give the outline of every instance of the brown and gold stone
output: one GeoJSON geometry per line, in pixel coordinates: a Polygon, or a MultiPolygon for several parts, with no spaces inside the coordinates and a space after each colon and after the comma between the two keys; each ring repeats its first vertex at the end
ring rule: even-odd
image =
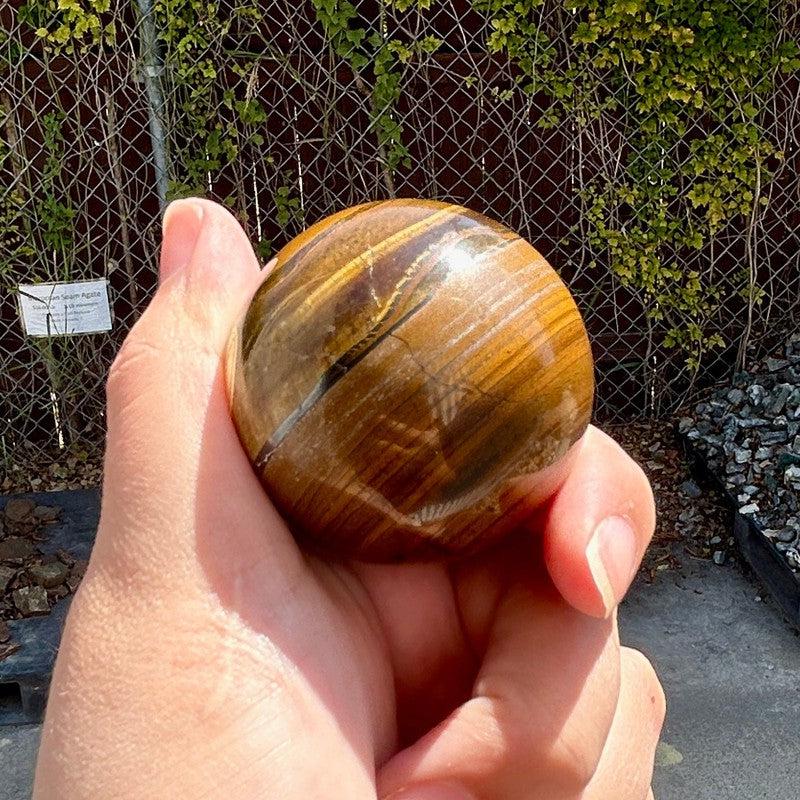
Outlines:
{"type": "Polygon", "coordinates": [[[462,207],[424,200],[391,200],[349,208],[312,226],[278,253],[276,265],[257,292],[230,343],[228,373],[232,412],[241,440],[269,494],[302,543],[338,556],[384,561],[451,557],[471,553],[496,541],[536,508],[563,480],[567,455],[588,426],[593,398],[593,367],[587,335],[573,299],[556,273],[531,245],[498,223],[462,207]]]}

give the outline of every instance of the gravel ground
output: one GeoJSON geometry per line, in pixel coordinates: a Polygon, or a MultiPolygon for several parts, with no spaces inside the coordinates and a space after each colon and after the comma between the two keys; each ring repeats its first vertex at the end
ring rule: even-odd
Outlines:
{"type": "Polygon", "coordinates": [[[679,421],[679,429],[703,455],[709,467],[725,485],[728,492],[736,502],[740,513],[755,523],[792,570],[800,573],[800,334],[795,334],[769,357],[734,376],[732,385],[719,387],[679,421]]]}
{"type": "Polygon", "coordinates": [[[84,451],[64,454],[56,453],[43,457],[40,452],[32,450],[29,462],[24,468],[20,465],[25,459],[17,459],[17,463],[4,473],[0,470],[0,494],[7,495],[27,493],[58,491],[91,488],[101,485],[103,460],[101,452],[90,454],[84,451]]]}
{"type": "Polygon", "coordinates": [[[15,498],[8,501],[0,512],[0,662],[18,652],[22,646],[15,638],[8,621],[47,615],[58,601],[75,592],[86,570],[87,561],[78,559],[63,549],[48,552],[41,547],[49,540],[48,526],[59,524],[62,513],[60,506],[40,505],[28,498],[15,498]]]}

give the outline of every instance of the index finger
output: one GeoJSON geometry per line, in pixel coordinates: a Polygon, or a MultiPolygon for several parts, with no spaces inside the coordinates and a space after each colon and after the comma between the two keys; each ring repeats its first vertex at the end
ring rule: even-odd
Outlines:
{"type": "Polygon", "coordinates": [[[570,473],[550,504],[544,523],[544,551],[547,568],[553,582],[566,601],[578,610],[593,616],[608,617],[628,590],[655,529],[655,506],[650,484],[642,470],[613,439],[591,425],[586,433],[570,473]]]}

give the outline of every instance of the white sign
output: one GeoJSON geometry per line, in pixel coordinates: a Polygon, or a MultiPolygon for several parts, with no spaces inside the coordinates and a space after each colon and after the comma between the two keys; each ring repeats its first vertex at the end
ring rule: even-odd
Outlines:
{"type": "Polygon", "coordinates": [[[28,336],[42,337],[103,332],[112,329],[111,313],[108,296],[108,283],[105,279],[65,283],[48,283],[18,286],[20,310],[25,332],[28,336]]]}

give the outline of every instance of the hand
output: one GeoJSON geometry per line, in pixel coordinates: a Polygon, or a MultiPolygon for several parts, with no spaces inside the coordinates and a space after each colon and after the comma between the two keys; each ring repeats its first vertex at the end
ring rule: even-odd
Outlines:
{"type": "Polygon", "coordinates": [[[615,612],[654,528],[653,498],[643,474],[613,441],[594,428],[587,432],[570,476],[539,521],[491,554],[456,566],[329,564],[301,552],[252,473],[229,417],[221,361],[229,330],[261,280],[257,261],[241,229],[224,209],[204,200],[171,204],[166,218],[159,291],[124,343],[108,380],[108,437],[101,519],[91,564],[70,611],[52,683],[34,790],[35,799],[216,798],[296,800],[644,800],[649,794],[653,755],[664,712],[662,689],[645,657],[618,644],[615,612]]]}

